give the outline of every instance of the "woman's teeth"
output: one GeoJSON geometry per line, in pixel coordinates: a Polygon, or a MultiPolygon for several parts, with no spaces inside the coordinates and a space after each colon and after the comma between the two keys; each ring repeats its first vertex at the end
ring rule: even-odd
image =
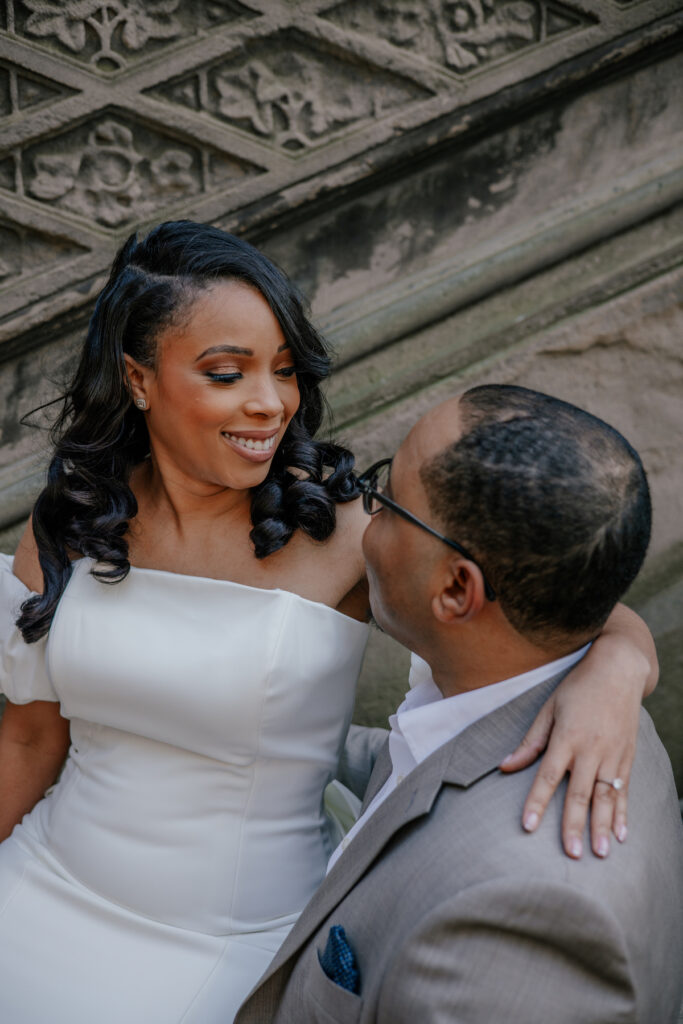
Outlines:
{"type": "Polygon", "coordinates": [[[276,435],[266,439],[256,439],[240,437],[226,433],[225,436],[234,443],[250,450],[261,451],[268,451],[272,449],[276,439],[276,435]]]}

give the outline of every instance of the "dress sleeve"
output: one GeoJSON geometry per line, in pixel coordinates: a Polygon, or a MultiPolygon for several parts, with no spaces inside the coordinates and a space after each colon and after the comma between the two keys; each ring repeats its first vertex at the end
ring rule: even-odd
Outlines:
{"type": "Polygon", "coordinates": [[[12,572],[13,557],[0,553],[0,690],[12,703],[25,704],[36,700],[59,701],[48,674],[46,660],[46,650],[47,636],[32,644],[27,644],[15,624],[21,604],[32,593],[12,572]]]}

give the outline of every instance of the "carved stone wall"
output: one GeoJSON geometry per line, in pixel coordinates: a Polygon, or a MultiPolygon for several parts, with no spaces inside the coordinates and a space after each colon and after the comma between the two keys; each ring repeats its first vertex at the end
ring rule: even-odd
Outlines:
{"type": "MultiPolygon", "coordinates": [[[[646,569],[628,598],[648,619],[658,639],[663,679],[650,704],[683,788],[683,524],[683,340],[683,107],[680,100],[683,0],[107,0],[1,0],[0,22],[0,546],[10,547],[41,483],[45,459],[45,433],[19,426],[21,415],[50,398],[72,359],[114,251],[127,234],[173,216],[208,220],[247,236],[274,257],[309,294],[317,319],[338,350],[337,370],[329,391],[338,433],[356,448],[360,463],[392,451],[419,414],[436,400],[474,381],[515,381],[548,390],[603,415],[625,432],[645,457],[655,501],[655,534],[646,569]]],[[[378,635],[371,643],[357,708],[357,719],[381,723],[405,687],[405,659],[395,645],[378,635]]]]}

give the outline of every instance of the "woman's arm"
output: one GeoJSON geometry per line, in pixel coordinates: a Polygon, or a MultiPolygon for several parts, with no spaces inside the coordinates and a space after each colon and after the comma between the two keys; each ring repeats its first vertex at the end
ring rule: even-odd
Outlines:
{"type": "MultiPolygon", "coordinates": [[[[45,790],[54,782],[65,759],[69,745],[69,722],[60,715],[60,705],[54,701],[36,700],[25,704],[6,703],[0,726],[0,841],[8,836],[13,828],[44,794],[45,790]]],[[[42,591],[43,582],[33,530],[29,520],[16,551],[13,567],[14,574],[30,589],[37,592],[42,591]]]]}
{"type": "Polygon", "coordinates": [[[577,859],[582,853],[582,840],[589,806],[591,810],[591,847],[597,856],[605,857],[608,853],[610,828],[620,842],[626,839],[628,782],[635,751],[641,700],[652,692],[657,682],[659,671],[654,642],[648,628],[638,615],[623,605],[618,605],[611,614],[602,632],[581,662],[569,673],[543,708],[520,745],[501,765],[503,771],[514,771],[527,766],[547,747],[523,810],[522,822],[527,832],[535,831],[555,790],[568,771],[570,775],[563,817],[563,845],[568,855],[577,859]],[[623,779],[624,787],[617,792],[609,785],[595,785],[597,779],[610,780],[623,779]]]}
{"type": "Polygon", "coordinates": [[[14,826],[42,797],[47,789],[56,779],[69,747],[69,722],[61,717],[59,704],[48,701],[34,701],[26,705],[6,704],[0,724],[0,841],[10,834],[14,826]]]}

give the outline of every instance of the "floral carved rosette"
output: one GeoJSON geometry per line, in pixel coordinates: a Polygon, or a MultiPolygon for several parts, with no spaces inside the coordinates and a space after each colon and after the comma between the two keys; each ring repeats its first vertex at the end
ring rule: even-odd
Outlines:
{"type": "Polygon", "coordinates": [[[342,27],[373,36],[380,36],[395,46],[430,59],[462,75],[475,72],[487,65],[505,59],[523,49],[543,42],[556,35],[582,28],[592,23],[592,19],[572,3],[561,0],[377,0],[371,4],[363,0],[343,0],[322,14],[342,27]]]}
{"type": "Polygon", "coordinates": [[[35,176],[29,180],[28,191],[35,198],[56,204],[78,214],[86,216],[107,227],[114,228],[150,213],[159,205],[201,191],[191,151],[169,148],[153,159],[138,151],[131,128],[112,119],[107,119],[90,131],[85,147],[73,153],[40,153],[34,159],[35,176]]]}
{"type": "Polygon", "coordinates": [[[218,111],[227,118],[246,122],[255,133],[274,139],[277,144],[294,149],[305,148],[339,122],[350,122],[363,114],[360,104],[351,97],[347,108],[340,112],[331,104],[323,103],[325,82],[318,69],[292,57],[296,73],[287,78],[280,77],[269,69],[265,62],[256,60],[239,72],[217,74],[214,84],[220,96],[218,111]]]}
{"type": "Polygon", "coordinates": [[[452,2],[445,1],[436,10],[436,30],[442,44],[446,63],[458,71],[465,71],[502,56],[519,46],[536,42],[539,36],[538,24],[539,18],[539,6],[527,0],[510,0],[502,3],[491,0],[459,0],[452,2]]]}
{"type": "Polygon", "coordinates": [[[102,64],[119,68],[125,65],[125,57],[121,51],[141,51],[150,40],[177,39],[183,34],[183,27],[175,16],[180,0],[97,0],[22,0],[31,13],[24,26],[25,33],[36,38],[54,37],[72,53],[82,54],[91,49],[90,62],[96,65],[102,64]]]}
{"type": "Polygon", "coordinates": [[[207,65],[191,75],[177,80],[170,95],[157,89],[154,94],[165,100],[205,111],[296,156],[324,142],[351,126],[383,117],[389,112],[430,95],[430,90],[411,79],[327,47],[292,30],[284,30],[247,43],[225,59],[207,65]],[[204,88],[197,88],[196,80],[204,80],[204,88]]]}

